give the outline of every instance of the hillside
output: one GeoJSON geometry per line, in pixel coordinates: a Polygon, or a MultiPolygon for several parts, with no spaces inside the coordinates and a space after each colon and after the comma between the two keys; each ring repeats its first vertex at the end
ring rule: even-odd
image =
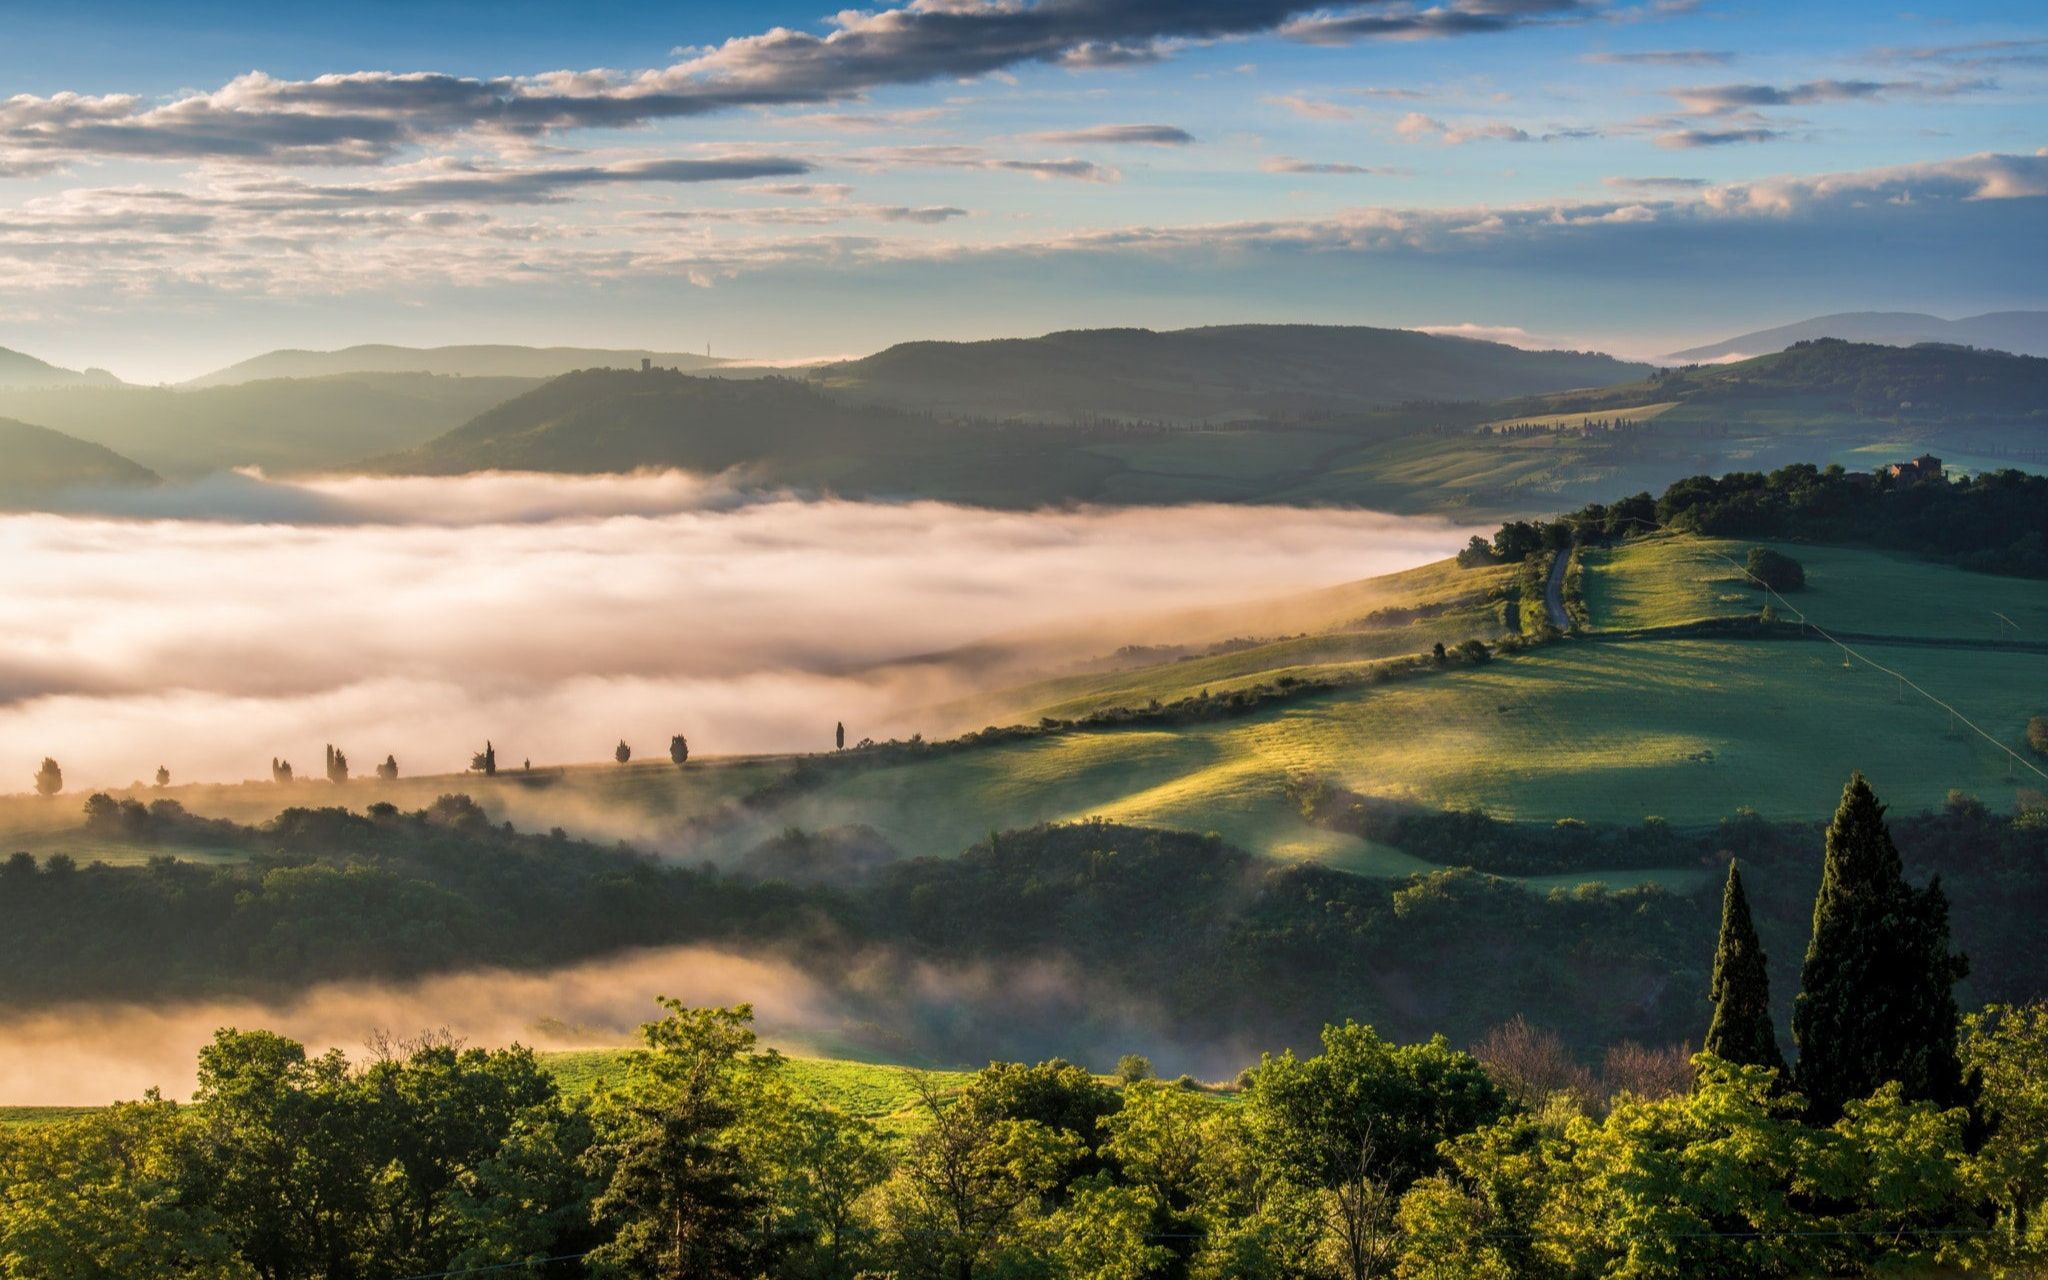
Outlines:
{"type": "Polygon", "coordinates": [[[257,466],[273,471],[317,470],[341,467],[368,455],[412,447],[535,385],[529,379],[398,373],[274,379],[191,391],[160,387],[79,387],[39,390],[0,390],[0,413],[38,422],[116,450],[167,476],[189,477],[238,466],[257,466]]]}
{"type": "Polygon", "coordinates": [[[59,367],[20,352],[0,347],[0,388],[36,388],[66,386],[118,385],[120,380],[103,369],[89,369],[82,372],[59,367]]]}
{"type": "Polygon", "coordinates": [[[408,452],[380,460],[375,466],[406,472],[447,473],[492,469],[598,473],[662,466],[712,472],[746,465],[766,479],[828,482],[841,465],[858,468],[930,434],[929,424],[889,409],[844,404],[801,382],[780,378],[731,381],[658,369],[648,372],[589,369],[560,377],[481,413],[471,421],[408,452]]]}
{"type": "Polygon", "coordinates": [[[808,374],[825,386],[851,395],[947,415],[1030,418],[1055,421],[1106,418],[1187,423],[1289,418],[1386,407],[1413,401],[1470,401],[1612,383],[1643,374],[1646,368],[1594,353],[1529,351],[1501,344],[1410,331],[1349,326],[1237,325],[1158,332],[1142,329],[1073,330],[1033,338],[970,342],[923,341],[899,344],[867,358],[820,367],[808,374]]]}
{"type": "Polygon", "coordinates": [[[157,477],[147,469],[106,448],[46,428],[0,418],[0,479],[0,505],[33,504],[68,489],[89,486],[130,486],[154,483],[157,477]]]}
{"type": "Polygon", "coordinates": [[[2048,359],[1937,344],[1903,347],[1817,338],[1772,354],[1734,363],[1667,370],[1633,383],[1535,398],[1519,406],[1529,412],[1593,411],[1668,402],[1739,416],[1768,412],[1818,423],[1833,415],[1929,426],[2029,424],[2048,423],[2048,359]]]}
{"type": "Polygon", "coordinates": [[[648,350],[504,345],[457,345],[423,348],[378,344],[365,344],[332,351],[286,349],[269,352],[187,381],[183,387],[195,389],[277,378],[309,378],[358,373],[420,373],[453,376],[505,378],[551,378],[574,370],[592,368],[638,368],[644,358],[659,366],[693,371],[717,367],[727,362],[696,354],[648,350]]]}
{"type": "Polygon", "coordinates": [[[1799,342],[1823,338],[1898,346],[1939,343],[1987,348],[2021,355],[2048,356],[2048,311],[2006,311],[1950,320],[1918,312],[1853,312],[1828,315],[1738,335],[1726,340],[1675,352],[1668,358],[1671,363],[1709,362],[1774,353],[1799,342]]]}

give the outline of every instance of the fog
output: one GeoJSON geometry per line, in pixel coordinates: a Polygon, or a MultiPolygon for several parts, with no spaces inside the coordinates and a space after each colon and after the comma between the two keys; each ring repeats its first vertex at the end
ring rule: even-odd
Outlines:
{"type": "Polygon", "coordinates": [[[299,1040],[315,1052],[334,1047],[360,1059],[379,1038],[397,1041],[445,1031],[466,1044],[495,1047],[517,1042],[542,1050],[630,1044],[636,1026],[661,1014],[654,998],[669,995],[692,1005],[753,1004],[763,1040],[787,1051],[867,1056],[939,1066],[979,1066],[992,1058],[1039,1059],[1059,1053],[1105,1071],[1122,1052],[1149,1052],[1163,1071],[1224,1078],[1256,1057],[1249,1045],[1185,1043],[1157,1027],[1142,1000],[1091,984],[1062,961],[946,968],[878,952],[825,980],[808,976],[786,961],[698,947],[675,947],[634,952],[546,972],[477,971],[401,983],[327,984],[278,1000],[132,1004],[101,1002],[61,1005],[0,1019],[0,1105],[96,1105],[160,1089],[169,1097],[186,1098],[195,1086],[195,1056],[219,1028],[269,1029],[299,1040]]]}
{"type": "Polygon", "coordinates": [[[1441,522],[1354,511],[1215,506],[1003,512],[924,502],[889,504],[737,493],[713,479],[656,471],[608,478],[496,474],[451,478],[337,478],[281,483],[251,472],[137,494],[89,496],[69,512],[1,516],[0,789],[23,789],[43,755],[60,759],[69,791],[141,780],[165,763],[180,783],[262,776],[272,755],[315,766],[327,741],[347,749],[360,771],[392,752],[408,774],[459,770],[489,736],[503,760],[584,761],[605,758],[621,737],[654,755],[680,730],[698,754],[822,748],[841,719],[852,737],[954,731],[930,709],[1028,665],[1087,656],[1053,647],[1010,646],[1003,662],[930,659],[963,645],[1064,629],[1113,648],[1116,626],[1097,622],[1254,598],[1379,574],[1447,555],[1470,532],[1441,522]]]}

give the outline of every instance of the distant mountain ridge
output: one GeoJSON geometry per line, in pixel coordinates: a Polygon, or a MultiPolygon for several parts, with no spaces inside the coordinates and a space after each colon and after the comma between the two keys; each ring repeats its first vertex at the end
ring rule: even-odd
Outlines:
{"type": "Polygon", "coordinates": [[[1796,342],[1824,338],[1896,346],[1935,342],[1993,349],[2019,355],[2048,356],[2048,311],[2021,310],[1989,313],[1953,320],[1916,312],[1855,312],[1831,314],[1745,334],[1719,342],[1675,352],[1668,358],[1672,363],[1691,363],[1750,357],[1782,351],[1796,342]]]}
{"type": "Polygon", "coordinates": [[[0,347],[0,388],[41,388],[67,386],[121,386],[120,379],[104,369],[92,368],[82,371],[63,368],[17,351],[0,347]]]}
{"type": "Polygon", "coordinates": [[[84,487],[126,487],[156,483],[156,474],[111,450],[47,428],[0,417],[0,479],[0,504],[37,503],[63,491],[84,487]]]}
{"type": "Polygon", "coordinates": [[[1881,420],[1938,425],[1977,423],[2029,424],[2048,421],[2048,359],[1946,344],[1903,347],[1826,338],[1803,340],[1782,351],[1737,362],[1665,370],[1639,382],[1532,398],[1513,406],[1517,414],[1594,411],[1669,402],[1726,407],[1731,412],[1764,405],[1797,406],[1807,414],[1843,413],[1881,420]]]}
{"type": "Polygon", "coordinates": [[[1071,421],[1099,418],[1204,422],[1328,415],[1422,401],[1474,401],[1610,384],[1643,376],[1650,367],[1595,353],[1528,350],[1476,339],[1358,326],[1248,324],[1159,331],[1138,328],[1059,331],[1034,338],[966,342],[924,341],[902,343],[868,357],[808,369],[804,375],[839,394],[943,415],[1071,421]]]}
{"type": "Polygon", "coordinates": [[[366,344],[330,351],[283,349],[262,354],[179,384],[186,390],[279,378],[304,378],[356,373],[423,373],[459,376],[551,378],[580,369],[605,367],[636,370],[644,359],[657,366],[693,370],[715,368],[731,362],[697,354],[648,350],[571,347],[535,347],[505,344],[456,345],[424,348],[382,344],[366,344]]]}

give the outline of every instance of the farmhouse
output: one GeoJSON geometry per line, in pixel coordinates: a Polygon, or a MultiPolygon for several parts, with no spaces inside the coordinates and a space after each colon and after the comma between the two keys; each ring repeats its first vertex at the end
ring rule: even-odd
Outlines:
{"type": "Polygon", "coordinates": [[[1927,480],[1941,479],[1944,474],[1941,458],[1926,453],[1909,461],[1892,463],[1886,469],[1885,473],[1902,487],[1908,486],[1927,480]]]}

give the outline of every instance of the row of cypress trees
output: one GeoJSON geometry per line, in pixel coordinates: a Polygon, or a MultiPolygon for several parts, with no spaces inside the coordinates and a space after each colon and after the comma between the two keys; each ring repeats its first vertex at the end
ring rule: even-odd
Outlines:
{"type": "Polygon", "coordinates": [[[1884,809],[1860,772],[1851,777],[1826,834],[1823,873],[1791,1019],[1798,1064],[1788,1074],[1772,1018],[1767,967],[1737,865],[1730,864],[1710,993],[1714,1010],[1704,1049],[1729,1061],[1774,1068],[1806,1098],[1808,1120],[1825,1125],[1840,1117],[1847,1102],[1867,1096],[1886,1082],[1898,1081],[1908,1098],[1926,1099],[1946,1108],[1970,1102],[1957,1050],[1958,1011],[1952,986],[1968,972],[1965,959],[1949,950],[1948,903],[1937,876],[1924,890],[1910,886],[1884,818],[1884,809]]]}

